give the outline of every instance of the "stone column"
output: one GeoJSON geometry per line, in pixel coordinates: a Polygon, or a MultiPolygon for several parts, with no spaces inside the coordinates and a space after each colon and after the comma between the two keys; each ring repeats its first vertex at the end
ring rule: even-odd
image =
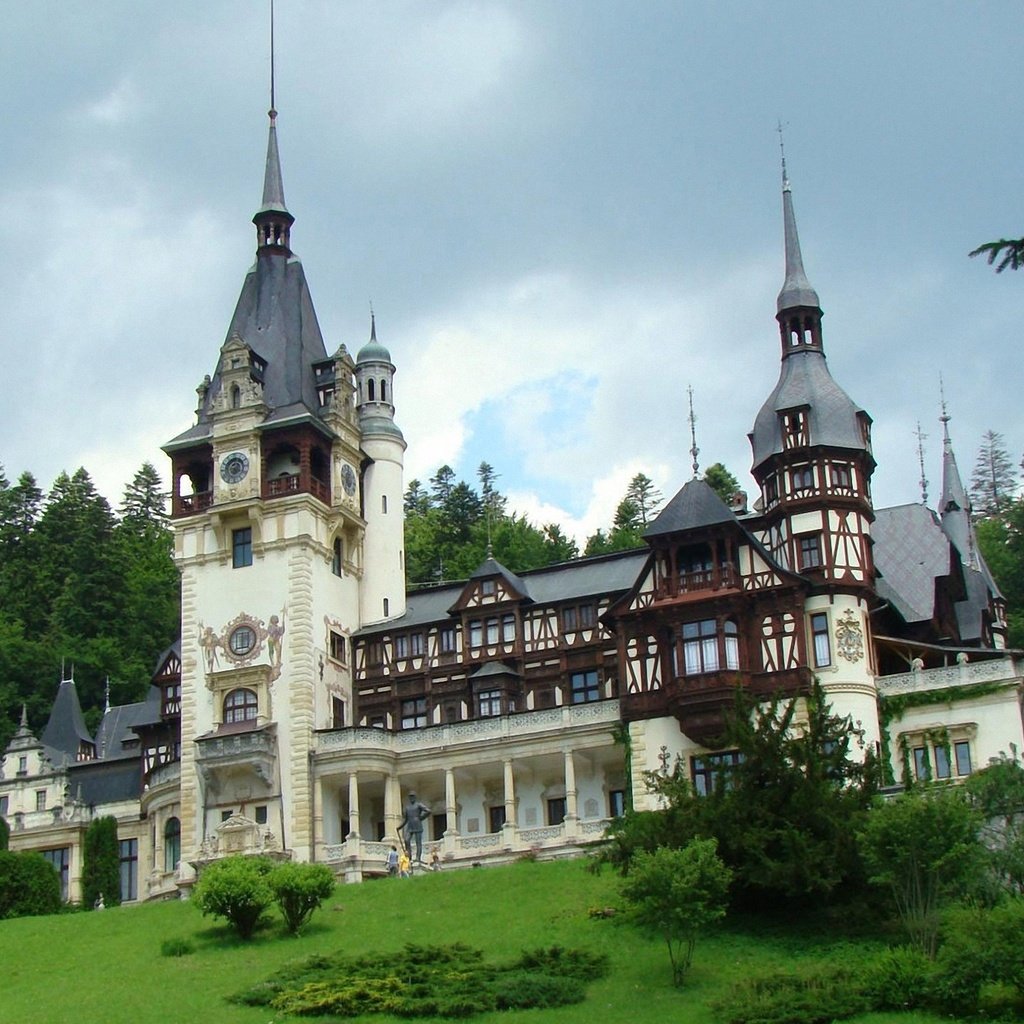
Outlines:
{"type": "Polygon", "coordinates": [[[358,839],[360,835],[359,804],[359,797],[358,776],[356,772],[352,772],[348,779],[348,807],[349,829],[348,835],[344,839],[354,838],[358,839]]]}
{"type": "Polygon", "coordinates": [[[385,781],[385,825],[386,839],[390,840],[397,836],[401,817],[401,792],[398,778],[394,775],[388,775],[385,781]]]}
{"type": "Polygon", "coordinates": [[[515,797],[513,763],[511,759],[504,760],[504,793],[505,825],[514,827],[516,823],[515,816],[515,797]]]}
{"type": "Polygon", "coordinates": [[[564,766],[566,801],[566,822],[575,822],[578,818],[577,795],[575,769],[572,750],[568,749],[564,751],[564,766]]]}
{"type": "Polygon", "coordinates": [[[458,835],[457,806],[454,771],[448,767],[445,771],[445,800],[446,828],[445,835],[458,835]]]}

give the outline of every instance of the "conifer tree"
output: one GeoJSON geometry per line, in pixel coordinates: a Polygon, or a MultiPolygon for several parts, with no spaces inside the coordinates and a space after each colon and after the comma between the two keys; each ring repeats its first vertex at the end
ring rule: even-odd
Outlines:
{"type": "Polygon", "coordinates": [[[972,476],[970,496],[974,513],[978,516],[993,515],[1006,505],[1016,489],[1016,472],[1006,447],[1003,435],[992,430],[987,430],[983,437],[972,476]]]}

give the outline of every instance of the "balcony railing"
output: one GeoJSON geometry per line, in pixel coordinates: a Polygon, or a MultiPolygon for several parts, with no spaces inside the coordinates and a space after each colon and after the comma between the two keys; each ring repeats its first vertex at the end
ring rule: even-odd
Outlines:
{"type": "Polygon", "coordinates": [[[213,491],[205,491],[187,495],[178,495],[173,502],[172,515],[177,516],[182,516],[195,514],[209,508],[213,502],[213,491]]]}
{"type": "MultiPolygon", "coordinates": [[[[292,474],[279,476],[264,482],[263,493],[264,498],[273,498],[303,492],[300,474],[292,474]]],[[[330,504],[330,487],[315,477],[310,476],[306,490],[319,500],[326,504],[330,504]]]]}

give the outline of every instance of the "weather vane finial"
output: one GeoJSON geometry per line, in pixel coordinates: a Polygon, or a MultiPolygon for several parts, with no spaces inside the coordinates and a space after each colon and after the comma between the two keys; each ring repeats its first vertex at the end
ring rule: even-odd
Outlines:
{"type": "Polygon", "coordinates": [[[273,0],[270,0],[270,105],[269,116],[272,122],[276,119],[277,113],[276,109],[275,88],[275,57],[274,34],[274,5],[273,0]]]}
{"type": "Polygon", "coordinates": [[[923,505],[927,505],[928,497],[927,487],[928,481],[925,475],[924,452],[924,446],[923,442],[929,436],[922,431],[920,421],[917,421],[916,429],[917,449],[920,471],[920,485],[923,505]]]}
{"type": "Polygon", "coordinates": [[[700,449],[697,447],[695,431],[696,417],[694,412],[693,399],[693,391],[692,386],[688,386],[689,410],[689,418],[691,438],[691,444],[690,453],[692,457],[692,466],[694,478],[698,476],[699,468],[698,457],[700,449]]]}
{"type": "Polygon", "coordinates": [[[939,376],[941,414],[939,419],[943,425],[944,443],[948,444],[950,440],[948,429],[948,424],[951,418],[948,413],[944,392],[944,382],[941,372],[939,376]]]}
{"type": "Polygon", "coordinates": [[[784,141],[783,132],[785,126],[780,117],[777,122],[777,130],[779,137],[780,152],[781,156],[782,177],[784,190],[789,188],[789,184],[784,147],[784,141]]]}

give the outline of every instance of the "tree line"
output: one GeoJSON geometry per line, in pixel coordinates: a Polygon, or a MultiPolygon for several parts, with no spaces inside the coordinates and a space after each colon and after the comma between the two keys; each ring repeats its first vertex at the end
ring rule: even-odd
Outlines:
{"type": "Polygon", "coordinates": [[[173,542],[166,515],[166,499],[157,470],[147,461],[127,486],[117,513],[97,490],[85,468],[59,475],[45,497],[32,473],[26,471],[12,484],[0,466],[0,751],[6,747],[26,706],[30,725],[38,736],[47,719],[61,677],[74,675],[88,728],[97,728],[108,692],[111,705],[143,699],[159,653],[176,639],[180,629],[179,578],[172,559],[173,542]]]}

